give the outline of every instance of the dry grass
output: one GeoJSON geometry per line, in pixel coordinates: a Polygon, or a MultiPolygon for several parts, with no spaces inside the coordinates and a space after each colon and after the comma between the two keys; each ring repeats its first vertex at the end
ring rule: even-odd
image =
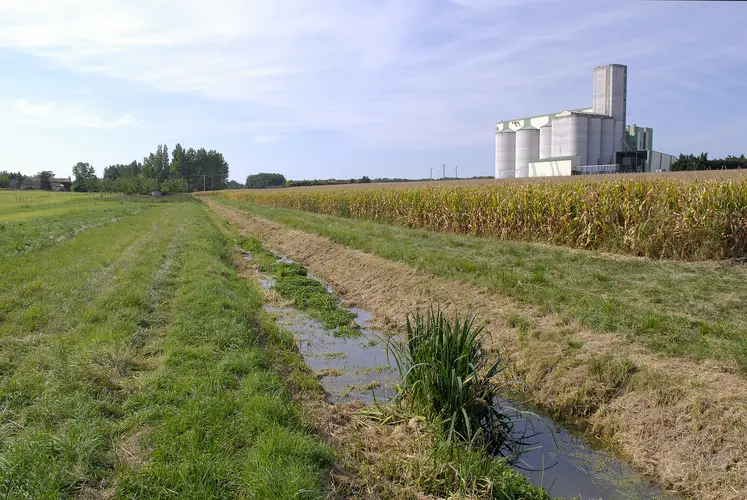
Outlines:
{"type": "Polygon", "coordinates": [[[732,365],[713,362],[697,363],[684,360],[661,358],[612,334],[586,329],[563,318],[539,314],[536,310],[492,294],[477,286],[438,278],[402,265],[332,243],[326,239],[292,230],[205,199],[216,213],[233,221],[238,229],[261,238],[273,249],[296,260],[332,284],[348,303],[360,305],[376,314],[379,325],[392,331],[402,331],[402,311],[420,309],[436,303],[446,310],[471,311],[490,322],[487,328],[495,344],[510,354],[517,375],[525,379],[534,400],[543,407],[578,419],[596,433],[607,438],[640,470],[655,477],[663,484],[701,498],[744,498],[747,493],[747,390],[744,379],[732,365]]]}

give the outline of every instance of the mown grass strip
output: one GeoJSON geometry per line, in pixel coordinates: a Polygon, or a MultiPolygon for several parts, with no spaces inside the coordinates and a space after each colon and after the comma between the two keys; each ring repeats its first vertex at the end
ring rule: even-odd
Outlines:
{"type": "Polygon", "coordinates": [[[439,233],[362,220],[337,217],[233,201],[217,196],[217,201],[293,228],[328,238],[334,242],[446,278],[469,282],[537,307],[542,311],[578,320],[581,324],[601,330],[619,332],[655,351],[699,360],[716,359],[736,362],[743,370],[747,368],[747,316],[741,313],[743,304],[747,299],[747,273],[743,267],[719,267],[711,265],[676,262],[657,262],[640,259],[623,259],[543,245],[439,233]]]}
{"type": "Polygon", "coordinates": [[[142,498],[184,497],[315,498],[322,496],[321,483],[333,455],[305,428],[280,379],[264,355],[258,317],[259,291],[240,281],[226,261],[226,243],[197,203],[165,204],[124,220],[82,233],[45,252],[33,252],[0,264],[0,496],[11,498],[135,497],[142,498]]]}
{"type": "Polygon", "coordinates": [[[12,272],[3,275],[1,298],[6,307],[0,329],[4,370],[0,382],[0,406],[2,413],[0,436],[0,493],[9,498],[64,498],[107,488],[116,462],[113,444],[120,432],[125,413],[124,402],[137,387],[137,379],[149,370],[149,364],[143,346],[157,331],[158,318],[165,313],[161,298],[168,295],[169,280],[173,272],[172,257],[178,250],[181,228],[179,221],[185,214],[176,206],[168,210],[148,211],[140,216],[90,231],[62,244],[45,255],[33,254],[12,261],[12,272]],[[46,258],[64,267],[50,269],[49,278],[45,280],[46,258]]]}
{"type": "Polygon", "coordinates": [[[286,384],[273,369],[262,348],[260,293],[256,286],[239,280],[228,261],[226,241],[198,206],[189,229],[173,304],[174,321],[167,332],[163,355],[164,365],[143,391],[128,401],[126,410],[133,412],[131,433],[142,433],[142,443],[149,456],[141,468],[119,468],[117,496],[121,498],[214,498],[218,497],[269,498],[317,498],[322,496],[321,481],[333,458],[332,453],[314,437],[303,423],[286,390],[286,384]]]}

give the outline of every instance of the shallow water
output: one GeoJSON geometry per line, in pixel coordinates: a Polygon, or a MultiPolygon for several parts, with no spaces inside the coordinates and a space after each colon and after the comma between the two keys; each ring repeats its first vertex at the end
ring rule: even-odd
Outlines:
{"type": "MultiPolygon", "coordinates": [[[[606,499],[671,498],[668,493],[655,485],[628,465],[602,449],[601,444],[583,434],[559,425],[547,415],[517,401],[503,399],[495,402],[498,406],[516,409],[525,413],[522,422],[517,423],[517,435],[535,435],[528,440],[531,445],[521,456],[516,466],[531,482],[544,488],[552,497],[593,499],[602,498],[606,499]]],[[[265,309],[277,318],[278,324],[295,335],[299,349],[309,367],[317,372],[331,402],[360,400],[367,404],[386,401],[394,396],[398,377],[395,369],[391,368],[386,352],[385,335],[370,329],[371,313],[359,308],[348,309],[357,315],[356,322],[360,327],[360,336],[355,338],[339,337],[305,314],[290,308],[283,308],[266,305],[265,309]]],[[[275,282],[270,276],[262,276],[260,282],[264,288],[271,288],[275,282]]]]}

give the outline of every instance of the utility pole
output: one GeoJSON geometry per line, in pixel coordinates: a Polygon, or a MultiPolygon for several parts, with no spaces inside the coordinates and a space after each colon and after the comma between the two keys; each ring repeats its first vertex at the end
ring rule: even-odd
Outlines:
{"type": "Polygon", "coordinates": [[[455,166],[455,179],[458,179],[458,166],[455,166]]]}
{"type": "Polygon", "coordinates": [[[430,167],[430,178],[432,181],[433,177],[433,167],[430,167]]]}
{"type": "Polygon", "coordinates": [[[206,191],[206,175],[201,176],[203,177],[203,191],[206,191]]]}
{"type": "Polygon", "coordinates": [[[445,171],[446,169],[445,164],[442,164],[442,179],[444,179],[446,178],[445,171]]]}

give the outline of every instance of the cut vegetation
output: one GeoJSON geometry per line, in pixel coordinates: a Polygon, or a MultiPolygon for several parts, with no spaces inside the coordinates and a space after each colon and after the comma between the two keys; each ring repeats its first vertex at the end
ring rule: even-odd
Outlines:
{"type": "Polygon", "coordinates": [[[323,496],[323,482],[334,455],[304,424],[267,349],[274,337],[264,331],[259,288],[238,278],[228,259],[227,243],[198,203],[165,203],[119,220],[91,228],[45,249],[32,250],[0,261],[0,377],[0,495],[6,498],[137,497],[141,498],[182,497],[317,498],[323,496]]]}

